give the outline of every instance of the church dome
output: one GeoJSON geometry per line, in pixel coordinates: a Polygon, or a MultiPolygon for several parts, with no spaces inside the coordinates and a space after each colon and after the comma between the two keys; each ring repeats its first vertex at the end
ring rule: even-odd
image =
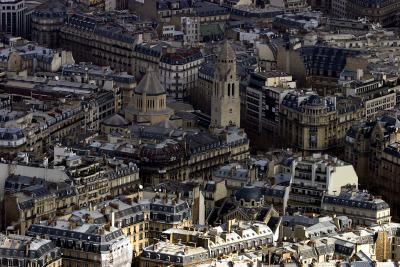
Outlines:
{"type": "Polygon", "coordinates": [[[161,84],[159,80],[155,71],[150,67],[135,89],[135,94],[145,94],[151,96],[155,96],[163,94],[165,94],[165,90],[161,84]]]}

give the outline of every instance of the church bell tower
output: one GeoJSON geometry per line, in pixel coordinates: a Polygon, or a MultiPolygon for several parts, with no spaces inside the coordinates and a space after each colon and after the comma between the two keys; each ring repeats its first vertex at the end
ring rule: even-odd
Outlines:
{"type": "Polygon", "coordinates": [[[236,75],[236,57],[235,52],[226,39],[223,44],[220,52],[217,58],[216,66],[213,83],[213,88],[211,102],[211,127],[216,128],[224,128],[228,126],[233,126],[240,127],[240,104],[239,85],[239,81],[236,75]]]}

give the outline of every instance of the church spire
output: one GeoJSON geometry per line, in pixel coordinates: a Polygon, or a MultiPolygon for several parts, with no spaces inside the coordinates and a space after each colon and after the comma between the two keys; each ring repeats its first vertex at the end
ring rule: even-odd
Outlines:
{"type": "Polygon", "coordinates": [[[227,40],[225,39],[221,48],[221,50],[218,56],[218,61],[223,60],[236,60],[236,55],[234,50],[227,40]]]}

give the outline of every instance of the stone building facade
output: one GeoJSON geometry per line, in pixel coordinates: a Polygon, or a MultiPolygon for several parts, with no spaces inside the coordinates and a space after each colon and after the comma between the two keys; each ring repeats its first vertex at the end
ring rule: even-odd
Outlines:
{"type": "Polygon", "coordinates": [[[38,236],[44,238],[45,236],[61,249],[63,260],[63,266],[80,266],[85,265],[110,267],[113,266],[130,267],[132,263],[132,246],[128,238],[120,229],[114,228],[106,228],[100,225],[94,224],[88,218],[83,220],[55,220],[50,223],[40,223],[32,225],[27,232],[27,236],[38,236]]]}
{"type": "Polygon", "coordinates": [[[131,34],[121,32],[121,29],[117,28],[113,29],[100,24],[96,19],[88,16],[78,15],[72,15],[66,19],[66,21],[60,32],[60,42],[62,47],[72,52],[77,61],[92,62],[98,65],[105,65],[109,66],[116,71],[125,71],[129,73],[134,73],[133,60],[134,51],[137,40],[135,36],[131,34]]]}
{"type": "Polygon", "coordinates": [[[22,266],[51,267],[63,267],[62,260],[61,250],[53,244],[50,240],[33,237],[29,237],[20,235],[6,235],[0,234],[0,264],[3,266],[22,266]]]}
{"type": "Polygon", "coordinates": [[[400,201],[399,195],[400,195],[398,179],[397,178],[400,170],[399,157],[399,145],[398,141],[400,137],[398,132],[399,122],[396,117],[389,115],[383,115],[372,121],[368,121],[360,125],[352,127],[347,133],[346,138],[344,160],[353,164],[360,178],[360,184],[361,188],[366,189],[372,193],[383,198],[392,207],[392,216],[399,219],[400,213],[399,205],[400,201]]]}
{"type": "Polygon", "coordinates": [[[28,228],[33,224],[38,223],[42,220],[51,220],[62,214],[67,214],[71,212],[76,202],[76,195],[74,189],[69,185],[63,182],[57,183],[48,182],[41,178],[35,178],[13,175],[6,180],[5,185],[5,193],[4,204],[7,209],[5,209],[5,224],[9,227],[8,232],[25,235],[28,228]]]}
{"type": "Polygon", "coordinates": [[[144,248],[154,243],[166,229],[185,227],[189,227],[192,225],[191,214],[191,210],[187,202],[176,197],[172,198],[162,196],[158,192],[155,197],[151,199],[142,199],[142,192],[138,192],[119,199],[109,200],[98,204],[91,209],[81,209],[72,212],[72,220],[87,220],[96,224],[107,226],[109,224],[113,227],[120,228],[123,233],[128,237],[133,248],[133,257],[138,257],[144,248]]]}
{"type": "Polygon", "coordinates": [[[391,26],[395,25],[398,21],[397,17],[400,10],[400,2],[393,0],[380,0],[376,1],[360,0],[347,0],[346,12],[348,16],[355,19],[362,18],[367,18],[370,22],[378,23],[383,26],[391,26]]]}
{"type": "Polygon", "coordinates": [[[333,96],[325,97],[321,97],[312,93],[303,93],[296,92],[289,93],[283,98],[280,115],[281,119],[281,136],[287,144],[307,153],[314,151],[324,151],[343,146],[347,130],[356,122],[360,121],[364,115],[364,111],[360,102],[356,100],[346,99],[340,99],[333,96]]]}
{"type": "Polygon", "coordinates": [[[32,40],[46,47],[53,48],[58,48],[60,45],[60,36],[59,36],[61,27],[62,27],[67,16],[66,8],[61,2],[57,1],[51,1],[36,8],[32,14],[32,34],[32,40]]]}
{"type": "Polygon", "coordinates": [[[328,194],[324,196],[321,202],[321,213],[330,215],[334,214],[344,216],[346,216],[351,219],[353,225],[366,225],[364,226],[380,225],[390,223],[391,219],[390,212],[390,208],[388,204],[380,198],[376,198],[364,190],[362,191],[358,191],[355,186],[344,186],[338,195],[330,195],[328,194]]]}
{"type": "Polygon", "coordinates": [[[242,221],[229,220],[224,227],[227,230],[223,233],[219,232],[214,228],[198,231],[182,229],[171,229],[164,232],[168,241],[161,241],[151,246],[145,248],[140,259],[140,267],[147,267],[166,266],[171,264],[184,267],[195,266],[205,263],[211,263],[213,258],[223,256],[228,256],[242,250],[253,251],[261,247],[271,245],[274,240],[274,234],[267,224],[260,222],[250,223],[242,221]]]}
{"type": "Polygon", "coordinates": [[[200,49],[192,48],[190,49],[169,49],[161,56],[159,68],[160,70],[160,81],[169,96],[178,99],[187,99],[190,92],[196,88],[199,68],[203,61],[203,56],[200,49]]]}

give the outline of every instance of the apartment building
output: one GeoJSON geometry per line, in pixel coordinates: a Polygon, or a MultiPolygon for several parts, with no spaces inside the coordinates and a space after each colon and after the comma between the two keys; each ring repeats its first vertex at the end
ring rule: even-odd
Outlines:
{"type": "MultiPolygon", "coordinates": [[[[72,52],[77,61],[92,62],[98,65],[109,66],[114,70],[120,72],[125,71],[135,75],[133,61],[135,46],[138,42],[139,33],[135,31],[131,32],[124,30],[121,26],[117,27],[108,26],[102,23],[101,18],[93,16],[75,14],[67,18],[64,25],[61,29],[60,34],[60,43],[63,48],[72,52]]],[[[146,27],[141,30],[146,30],[146,27]]]]}
{"type": "Polygon", "coordinates": [[[49,182],[42,178],[31,177],[12,175],[6,179],[4,188],[5,192],[4,200],[5,210],[5,215],[4,217],[5,225],[9,226],[8,232],[25,235],[28,228],[33,224],[38,223],[42,220],[53,219],[60,214],[67,214],[71,212],[76,202],[76,194],[74,188],[65,182],[49,182]]]}
{"type": "Polygon", "coordinates": [[[35,224],[30,227],[27,232],[27,236],[33,236],[46,237],[52,241],[57,246],[61,248],[63,262],[63,266],[80,266],[84,265],[103,266],[109,267],[113,266],[130,267],[132,262],[132,246],[128,237],[123,234],[122,230],[113,227],[107,228],[97,224],[90,223],[90,217],[86,220],[56,220],[35,224]]]}
{"type": "Polygon", "coordinates": [[[67,158],[65,162],[67,168],[67,172],[71,180],[73,181],[77,196],[76,201],[76,205],[81,208],[95,205],[109,197],[118,195],[127,190],[130,190],[136,187],[139,181],[139,169],[133,164],[114,170],[109,170],[105,169],[102,163],[94,158],[83,157],[76,155],[67,158]]]}
{"type": "MultiPolygon", "coordinates": [[[[135,77],[125,72],[116,72],[107,67],[95,65],[91,63],[81,63],[77,64],[70,64],[62,66],[60,78],[67,81],[91,84],[95,84],[103,89],[114,92],[115,104],[112,104],[107,108],[108,112],[110,107],[115,107],[116,111],[127,107],[133,96],[134,89],[137,85],[135,77]]],[[[99,103],[101,107],[104,103],[99,103]]],[[[101,98],[106,100],[106,97],[101,98]]],[[[107,114],[108,117],[111,114],[107,114]]]]}
{"type": "Polygon", "coordinates": [[[389,206],[385,201],[380,198],[377,198],[373,196],[365,190],[360,191],[353,185],[348,185],[343,187],[338,195],[333,195],[327,194],[323,196],[321,207],[321,213],[326,214],[334,214],[347,217],[352,220],[352,225],[360,225],[364,226],[379,225],[390,223],[391,219],[389,206]]]}
{"type": "Polygon", "coordinates": [[[133,73],[135,77],[142,77],[146,73],[149,68],[158,71],[161,57],[163,53],[169,46],[168,44],[161,42],[157,43],[144,43],[136,45],[134,49],[133,56],[134,58],[133,73]]]}
{"type": "Polygon", "coordinates": [[[60,45],[59,39],[60,37],[60,30],[64,23],[67,16],[67,10],[65,5],[60,1],[52,1],[45,4],[38,6],[33,12],[31,16],[32,18],[31,27],[32,31],[31,36],[32,40],[46,47],[53,48],[58,48],[60,45]]]}
{"type": "MultiPolygon", "coordinates": [[[[6,142],[1,149],[5,152],[14,153],[22,151],[34,151],[38,154],[58,140],[67,139],[72,143],[76,142],[75,136],[99,130],[100,121],[115,113],[121,107],[121,103],[119,91],[115,88],[108,90],[100,90],[97,85],[79,83],[62,80],[55,80],[38,77],[21,77],[17,76],[3,81],[0,86],[2,92],[11,92],[15,99],[21,99],[21,103],[15,105],[21,105],[21,111],[25,110],[27,112],[33,110],[30,124],[21,124],[17,123],[20,116],[15,117],[15,122],[23,134],[21,135],[4,135],[5,140],[10,140],[14,139],[22,141],[24,137],[27,141],[22,145],[14,147],[6,142]],[[47,105],[44,105],[41,99],[45,99],[50,100],[47,105]],[[32,103],[32,99],[39,100],[35,103],[32,103]]],[[[7,107],[4,111],[10,110],[7,107]]]]}
{"type": "Polygon", "coordinates": [[[221,164],[230,160],[246,160],[249,156],[249,141],[245,132],[241,129],[233,128],[227,129],[217,134],[205,132],[192,132],[193,128],[188,131],[176,131],[176,128],[164,128],[163,125],[172,125],[172,122],[164,122],[160,124],[148,126],[142,125],[131,128],[131,134],[136,137],[129,142],[118,140],[117,142],[118,146],[113,145],[111,149],[108,141],[101,139],[97,139],[94,145],[87,146],[86,149],[90,150],[93,154],[103,153],[112,157],[117,157],[130,161],[133,159],[138,160],[140,172],[140,178],[143,183],[155,185],[167,179],[170,180],[181,181],[207,177],[211,178],[214,168],[221,164]],[[146,141],[153,140],[152,143],[146,141]]]}
{"type": "Polygon", "coordinates": [[[192,266],[198,264],[210,262],[212,258],[224,255],[225,256],[243,251],[253,251],[259,247],[267,246],[273,243],[274,239],[273,231],[264,223],[250,223],[243,221],[230,220],[225,226],[227,230],[223,232],[216,227],[209,230],[197,231],[182,229],[171,229],[164,232],[167,238],[167,241],[161,241],[155,244],[145,248],[140,259],[140,266],[167,266],[172,262],[174,266],[192,266]]]}
{"type": "Polygon", "coordinates": [[[398,22],[397,15],[400,9],[400,5],[397,1],[389,0],[380,0],[372,2],[365,0],[347,0],[346,6],[345,4],[347,16],[355,19],[360,18],[366,18],[370,21],[381,25],[385,27],[389,26],[394,25],[398,22]]]}
{"type": "Polygon", "coordinates": [[[392,208],[392,217],[398,218],[400,211],[397,207],[397,203],[399,203],[399,197],[398,183],[396,178],[399,171],[398,150],[398,139],[399,141],[398,128],[399,123],[396,115],[387,114],[379,116],[375,119],[353,127],[349,130],[346,137],[345,154],[345,160],[353,164],[360,178],[360,184],[361,188],[366,189],[372,193],[382,197],[392,208]]]}
{"type": "Polygon", "coordinates": [[[155,242],[166,229],[175,228],[188,227],[192,225],[191,216],[191,210],[187,202],[176,197],[169,197],[161,196],[162,194],[157,192],[153,199],[144,199],[139,188],[136,192],[131,195],[125,196],[118,199],[109,200],[99,203],[91,208],[87,208],[73,211],[70,220],[78,219],[82,220],[86,219],[94,223],[106,226],[108,224],[121,230],[129,239],[133,249],[133,257],[138,257],[144,248],[155,242]]]}
{"type": "Polygon", "coordinates": [[[285,143],[304,152],[319,151],[323,151],[339,147],[344,145],[344,141],[347,130],[355,123],[361,120],[364,116],[364,112],[361,101],[351,98],[338,98],[335,96],[322,97],[310,92],[292,92],[285,95],[282,101],[280,114],[281,122],[281,135],[285,143]]]}
{"type": "Polygon", "coordinates": [[[183,34],[183,44],[193,46],[197,45],[200,41],[200,19],[197,17],[182,17],[181,20],[181,25],[183,34]]]}
{"type": "Polygon", "coordinates": [[[278,72],[270,71],[270,72],[251,73],[249,83],[246,89],[245,106],[245,116],[244,125],[246,130],[250,133],[255,133],[255,140],[258,136],[263,140],[259,142],[260,144],[266,139],[261,137],[268,136],[266,146],[279,146],[280,126],[280,107],[284,96],[295,88],[296,88],[296,82],[292,80],[292,76],[282,72],[278,72]]]}
{"type": "Polygon", "coordinates": [[[348,12],[347,6],[348,4],[348,0],[339,0],[335,1],[331,1],[331,12],[332,16],[340,18],[347,18],[348,16],[347,12],[348,12]]]}
{"type": "Polygon", "coordinates": [[[18,74],[26,70],[29,75],[32,75],[38,72],[58,72],[64,64],[74,64],[75,61],[70,51],[51,49],[38,45],[32,42],[26,42],[23,44],[11,47],[7,47],[0,50],[0,67],[9,72],[18,74]]]}
{"type": "Polygon", "coordinates": [[[358,183],[358,177],[352,165],[349,164],[329,155],[313,154],[312,156],[295,158],[294,160],[285,167],[285,171],[291,174],[291,190],[289,198],[289,203],[294,207],[303,208],[311,210],[319,210],[321,206],[321,199],[324,194],[334,195],[340,192],[342,187],[348,184],[353,185],[357,187],[358,183]]]}
{"type": "Polygon", "coordinates": [[[186,267],[199,265],[208,261],[207,252],[206,248],[200,247],[192,247],[181,244],[176,244],[164,242],[160,242],[149,247],[145,248],[145,252],[143,254],[146,258],[141,257],[140,262],[140,267],[148,267],[165,266],[170,265],[172,261],[174,266],[182,266],[186,267]],[[180,256],[175,256],[177,254],[180,256]]]}
{"type": "MultiPolygon", "coordinates": [[[[88,161],[84,161],[74,153],[67,152],[64,159],[60,156],[62,148],[58,148],[54,156],[62,161],[56,166],[67,168],[66,172],[61,171],[64,177],[61,177],[55,182],[46,181],[46,176],[47,169],[43,168],[44,177],[39,178],[32,175],[28,176],[10,175],[5,182],[5,197],[4,204],[14,209],[7,209],[4,218],[6,224],[12,226],[8,231],[24,234],[29,226],[42,220],[49,220],[61,215],[69,214],[75,207],[87,207],[92,206],[109,197],[115,197],[135,189],[139,181],[139,172],[137,167],[133,163],[125,167],[120,167],[111,170],[100,166],[100,162],[88,161]]],[[[48,176],[55,171],[50,170],[48,176]]]]}
{"type": "Polygon", "coordinates": [[[255,170],[251,170],[242,165],[238,163],[230,163],[232,164],[223,165],[214,171],[212,175],[212,179],[217,183],[221,182],[225,182],[225,185],[228,191],[228,195],[232,195],[237,190],[254,181],[255,181],[255,170]]]}
{"type": "Polygon", "coordinates": [[[62,261],[62,257],[60,249],[53,244],[50,240],[24,236],[20,235],[6,235],[0,234],[0,264],[3,266],[26,266],[49,267],[59,267],[63,266],[62,261]]]}
{"type": "Polygon", "coordinates": [[[161,57],[159,67],[160,77],[160,81],[166,91],[168,96],[180,100],[188,98],[190,93],[196,88],[197,84],[198,74],[200,65],[203,63],[203,56],[200,50],[195,48],[184,49],[175,49],[169,48],[161,57]]]}
{"type": "Polygon", "coordinates": [[[340,75],[339,84],[342,89],[345,96],[353,96],[358,97],[362,101],[365,108],[365,115],[367,119],[373,118],[383,111],[387,110],[391,110],[395,108],[396,104],[397,87],[395,87],[397,80],[397,78],[389,80],[386,79],[386,74],[382,77],[374,76],[370,74],[364,74],[364,70],[360,69],[353,71],[345,69],[340,75]]]}

